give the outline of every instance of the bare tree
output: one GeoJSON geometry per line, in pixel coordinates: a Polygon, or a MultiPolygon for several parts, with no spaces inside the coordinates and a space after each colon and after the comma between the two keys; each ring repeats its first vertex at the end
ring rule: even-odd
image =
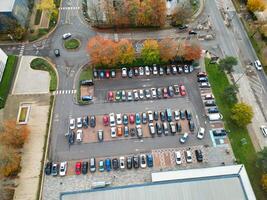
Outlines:
{"type": "Polygon", "coordinates": [[[172,14],[172,19],[171,17],[172,24],[173,26],[177,26],[182,25],[188,23],[193,14],[193,11],[190,4],[189,3],[185,3],[182,5],[177,5],[172,14]]]}
{"type": "Polygon", "coordinates": [[[102,24],[103,19],[103,15],[101,15],[102,12],[101,5],[98,0],[94,0],[90,1],[90,3],[88,7],[89,15],[90,18],[93,22],[95,26],[99,26],[100,24],[101,22],[102,24]]]}

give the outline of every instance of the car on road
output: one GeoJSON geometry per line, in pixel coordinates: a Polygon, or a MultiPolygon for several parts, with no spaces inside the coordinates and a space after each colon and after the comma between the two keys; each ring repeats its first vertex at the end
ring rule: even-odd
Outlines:
{"type": "Polygon", "coordinates": [[[57,176],[58,174],[58,164],[57,163],[53,163],[52,166],[51,175],[53,176],[57,176]]]}
{"type": "Polygon", "coordinates": [[[87,174],[88,170],[88,162],[87,161],[83,161],[82,164],[82,170],[81,168],[82,174],[86,175],[84,174],[87,174]]]}
{"type": "Polygon", "coordinates": [[[208,82],[201,82],[199,85],[200,88],[210,88],[210,83],[208,82]]]}
{"type": "Polygon", "coordinates": [[[119,162],[117,158],[113,158],[112,161],[112,167],[115,171],[116,170],[119,168],[119,162]]]}
{"type": "Polygon", "coordinates": [[[109,101],[113,101],[114,99],[114,93],[111,91],[109,91],[107,97],[108,102],[109,101]]]}
{"type": "Polygon", "coordinates": [[[142,76],[144,75],[144,68],[143,67],[139,67],[139,75],[142,76]]]}
{"type": "Polygon", "coordinates": [[[182,131],[182,127],[180,122],[178,122],[180,121],[176,122],[176,128],[177,132],[181,132],[182,131]]]}
{"type": "Polygon", "coordinates": [[[117,113],[119,114],[116,114],[116,121],[117,125],[121,125],[122,123],[122,118],[121,113],[117,113]]]}
{"type": "Polygon", "coordinates": [[[73,35],[70,33],[65,33],[62,35],[62,39],[66,40],[67,39],[71,37],[73,35]]]}
{"type": "Polygon", "coordinates": [[[121,156],[119,159],[120,167],[120,169],[125,169],[125,157],[121,156]]]}
{"type": "Polygon", "coordinates": [[[143,136],[143,134],[142,130],[141,125],[137,125],[136,128],[137,136],[140,140],[143,136]]]}
{"type": "Polygon", "coordinates": [[[126,161],[126,165],[127,169],[132,169],[133,161],[133,157],[132,156],[128,156],[126,161]]]}
{"type": "Polygon", "coordinates": [[[177,165],[178,165],[182,164],[181,153],[180,151],[176,151],[174,152],[175,154],[175,161],[177,165]]]}
{"type": "Polygon", "coordinates": [[[184,142],[185,144],[188,139],[189,134],[186,132],[184,134],[180,139],[180,143],[184,144],[184,142]]]}
{"type": "Polygon", "coordinates": [[[121,137],[123,135],[122,131],[122,127],[118,126],[120,127],[117,127],[117,136],[121,137]]]}
{"type": "Polygon", "coordinates": [[[197,75],[197,77],[207,77],[207,73],[205,72],[198,72],[197,75]]]}
{"type": "Polygon", "coordinates": [[[110,132],[112,138],[115,138],[117,136],[116,131],[116,127],[111,127],[110,132]]]}
{"type": "Polygon", "coordinates": [[[261,131],[264,137],[267,137],[267,126],[261,125],[263,126],[260,126],[261,131]]]}
{"type": "Polygon", "coordinates": [[[78,143],[82,142],[83,138],[83,133],[82,129],[78,129],[77,132],[76,136],[76,140],[78,143]]]}
{"type": "Polygon", "coordinates": [[[147,116],[146,112],[143,112],[142,115],[142,124],[146,124],[147,122],[147,116]]]}
{"type": "Polygon", "coordinates": [[[192,163],[192,155],[190,150],[186,150],[188,151],[185,151],[185,158],[187,163],[192,163]]]}
{"type": "Polygon", "coordinates": [[[139,113],[136,113],[135,116],[135,123],[136,125],[140,125],[141,121],[141,118],[139,113]]]}
{"type": "Polygon", "coordinates": [[[214,108],[208,108],[208,113],[219,113],[219,111],[217,107],[212,107],[214,108]]]}
{"type": "Polygon", "coordinates": [[[132,101],[133,100],[133,96],[132,91],[128,91],[127,94],[127,99],[128,101],[132,101]]]}
{"type": "Polygon", "coordinates": [[[96,117],[93,115],[91,115],[90,118],[90,127],[94,128],[96,125],[96,117]]]}
{"type": "Polygon", "coordinates": [[[111,171],[111,161],[108,157],[106,160],[105,158],[105,167],[107,172],[111,171]]]}
{"type": "Polygon", "coordinates": [[[140,167],[144,169],[145,168],[147,167],[146,156],[145,154],[141,154],[140,157],[140,167]]]}
{"type": "Polygon", "coordinates": [[[81,173],[81,163],[79,160],[77,163],[76,161],[75,167],[75,171],[76,175],[80,175],[81,173]]]}
{"type": "Polygon", "coordinates": [[[135,122],[135,115],[134,114],[130,114],[129,116],[129,120],[130,124],[134,124],[135,122]]]}
{"type": "Polygon", "coordinates": [[[139,168],[140,162],[140,157],[138,155],[134,155],[136,156],[133,156],[133,166],[135,169],[139,168]]]}
{"type": "Polygon", "coordinates": [[[59,57],[60,55],[60,50],[58,49],[54,49],[54,53],[56,57],[59,57]]]}
{"type": "Polygon", "coordinates": [[[202,162],[203,160],[203,155],[201,150],[199,149],[195,150],[195,152],[196,158],[198,162],[202,162]]]}
{"type": "Polygon", "coordinates": [[[98,130],[97,134],[98,136],[98,141],[101,142],[104,140],[104,131],[102,130],[98,130]]]}
{"type": "Polygon", "coordinates": [[[122,72],[121,73],[123,78],[127,77],[127,69],[126,68],[122,68],[122,72]]]}
{"type": "Polygon", "coordinates": [[[259,60],[255,60],[254,63],[255,68],[260,71],[261,69],[262,71],[262,65],[260,61],[259,60]]]}
{"type": "Polygon", "coordinates": [[[179,87],[179,91],[181,96],[185,96],[186,94],[186,90],[184,85],[180,85],[179,87]]]}
{"type": "Polygon", "coordinates": [[[103,159],[102,161],[101,159],[99,162],[99,167],[98,165],[99,169],[99,172],[104,172],[105,168],[103,159]]]}
{"type": "Polygon", "coordinates": [[[157,93],[156,88],[151,88],[151,94],[152,98],[155,98],[153,99],[157,98],[157,93]]]}
{"type": "Polygon", "coordinates": [[[133,94],[135,102],[136,101],[140,100],[139,99],[138,91],[137,90],[133,90],[133,94]]]}
{"type": "Polygon", "coordinates": [[[152,166],[153,168],[153,158],[152,154],[148,154],[146,155],[147,161],[147,166],[151,168],[152,166]]]}
{"type": "Polygon", "coordinates": [[[149,123],[148,127],[149,126],[150,135],[153,137],[154,137],[156,132],[155,129],[155,128],[153,123],[149,123]]]}
{"type": "Polygon", "coordinates": [[[201,127],[200,127],[197,134],[197,138],[199,139],[203,139],[204,137],[205,132],[205,128],[201,127]]]}
{"type": "Polygon", "coordinates": [[[208,82],[208,78],[206,77],[198,77],[197,81],[200,82],[208,82]]]}
{"type": "Polygon", "coordinates": [[[51,175],[52,169],[52,162],[47,162],[45,168],[45,174],[47,175],[51,175]]]}
{"type": "Polygon", "coordinates": [[[90,158],[90,172],[95,172],[96,170],[96,162],[95,158],[90,158]]]}

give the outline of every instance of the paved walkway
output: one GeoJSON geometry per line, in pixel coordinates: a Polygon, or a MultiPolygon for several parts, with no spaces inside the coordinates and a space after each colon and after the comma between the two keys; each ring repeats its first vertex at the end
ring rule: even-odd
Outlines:
{"type": "Polygon", "coordinates": [[[20,61],[18,70],[14,84],[13,91],[12,89],[12,94],[32,94],[49,93],[49,89],[50,79],[49,73],[44,71],[36,70],[31,69],[30,64],[32,60],[37,57],[31,56],[23,56],[20,61]]]}

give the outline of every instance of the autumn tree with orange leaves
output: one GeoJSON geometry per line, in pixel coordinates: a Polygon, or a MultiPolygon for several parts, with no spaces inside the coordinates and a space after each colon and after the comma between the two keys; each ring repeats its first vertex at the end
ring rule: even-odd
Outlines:
{"type": "Polygon", "coordinates": [[[167,39],[164,39],[160,41],[159,42],[160,57],[162,61],[169,61],[174,59],[177,53],[177,43],[173,40],[169,38],[165,38],[167,39]]]}
{"type": "Polygon", "coordinates": [[[184,52],[183,56],[184,60],[188,61],[192,61],[195,60],[200,59],[201,55],[202,48],[201,50],[201,48],[198,44],[194,43],[187,43],[189,42],[185,43],[184,48],[184,52]]]}
{"type": "Polygon", "coordinates": [[[247,8],[251,11],[253,12],[258,11],[263,11],[266,7],[266,2],[263,0],[248,0],[247,3],[247,8]]]}

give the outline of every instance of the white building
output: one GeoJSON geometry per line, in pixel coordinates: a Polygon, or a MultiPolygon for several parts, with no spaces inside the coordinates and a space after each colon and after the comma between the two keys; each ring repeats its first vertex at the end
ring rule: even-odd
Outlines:
{"type": "Polygon", "coordinates": [[[4,73],[4,72],[8,57],[2,49],[0,47],[0,84],[4,73]]]}

